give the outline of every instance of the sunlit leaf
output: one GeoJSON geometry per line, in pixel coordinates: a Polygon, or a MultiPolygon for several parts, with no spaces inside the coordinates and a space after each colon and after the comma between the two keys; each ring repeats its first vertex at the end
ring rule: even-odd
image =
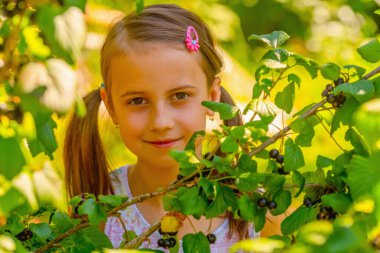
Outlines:
{"type": "Polygon", "coordinates": [[[183,248],[184,252],[193,252],[206,253],[210,253],[210,244],[207,238],[203,233],[200,232],[196,234],[186,234],[183,238],[183,248]]]}
{"type": "Polygon", "coordinates": [[[283,91],[281,91],[276,94],[275,103],[278,107],[282,109],[289,114],[290,114],[291,111],[293,107],[295,99],[295,86],[292,82],[285,87],[283,91]]]}
{"type": "Polygon", "coordinates": [[[316,212],[317,211],[313,208],[309,208],[302,206],[296,210],[289,216],[285,218],[285,219],[281,224],[281,232],[286,235],[292,233],[297,230],[300,226],[310,221],[315,218],[316,212]]]}
{"type": "Polygon", "coordinates": [[[360,54],[363,59],[371,63],[375,63],[379,61],[380,59],[380,42],[376,39],[374,39],[362,46],[357,49],[358,53],[360,54]]]}
{"type": "Polygon", "coordinates": [[[25,164],[25,160],[24,156],[20,147],[20,143],[18,142],[16,138],[2,138],[0,135],[0,174],[4,175],[6,179],[11,179],[17,175],[25,164]]]}
{"type": "Polygon", "coordinates": [[[371,99],[374,93],[374,86],[372,82],[373,81],[365,80],[361,80],[351,83],[344,83],[337,86],[334,90],[334,94],[338,94],[341,92],[351,95],[359,102],[362,103],[371,99]]]}
{"type": "Polygon", "coordinates": [[[336,80],[339,78],[340,74],[340,67],[334,63],[327,63],[323,65],[320,68],[321,73],[323,77],[329,80],[336,80]]]}
{"type": "Polygon", "coordinates": [[[224,120],[228,120],[233,118],[238,114],[239,110],[238,108],[232,105],[225,103],[216,102],[208,101],[203,101],[201,104],[206,107],[214,111],[219,113],[221,119],[224,120]]]}
{"type": "Polygon", "coordinates": [[[262,41],[267,44],[273,48],[276,48],[281,45],[287,40],[289,39],[289,35],[286,33],[282,31],[273,31],[272,33],[263,35],[257,35],[253,34],[248,37],[248,40],[258,40],[262,41]]]}

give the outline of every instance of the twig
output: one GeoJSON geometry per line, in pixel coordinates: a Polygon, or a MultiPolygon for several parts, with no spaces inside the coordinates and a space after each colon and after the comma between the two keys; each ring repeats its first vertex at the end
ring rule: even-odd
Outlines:
{"type": "Polygon", "coordinates": [[[324,124],[321,118],[316,115],[316,116],[320,122],[323,127],[329,135],[340,149],[344,152],[346,151],[346,150],[342,148],[336,140],[331,133],[324,124]]]}
{"type": "Polygon", "coordinates": [[[160,222],[158,222],[154,224],[147,230],[139,236],[135,238],[126,244],[124,248],[128,248],[130,249],[138,247],[141,243],[142,243],[155,231],[160,227],[160,222]]]}
{"type": "Polygon", "coordinates": [[[380,66],[378,67],[370,72],[371,73],[366,74],[363,78],[364,79],[368,79],[373,76],[379,73],[380,73],[380,66]]]}

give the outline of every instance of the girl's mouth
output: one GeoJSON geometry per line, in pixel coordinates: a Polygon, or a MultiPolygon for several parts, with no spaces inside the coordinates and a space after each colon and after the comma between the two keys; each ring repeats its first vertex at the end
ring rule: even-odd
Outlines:
{"type": "Polygon", "coordinates": [[[146,141],[146,142],[155,146],[156,147],[160,148],[164,148],[171,147],[176,144],[176,142],[180,140],[181,138],[177,139],[168,139],[160,140],[150,141],[146,141]]]}

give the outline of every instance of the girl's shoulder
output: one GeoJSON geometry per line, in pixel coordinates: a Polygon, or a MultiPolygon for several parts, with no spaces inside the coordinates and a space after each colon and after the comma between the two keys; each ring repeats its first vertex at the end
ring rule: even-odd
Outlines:
{"type": "Polygon", "coordinates": [[[131,195],[128,182],[128,169],[130,165],[126,165],[114,170],[109,173],[110,175],[112,186],[116,195],[126,195],[130,197],[131,197],[131,195]]]}

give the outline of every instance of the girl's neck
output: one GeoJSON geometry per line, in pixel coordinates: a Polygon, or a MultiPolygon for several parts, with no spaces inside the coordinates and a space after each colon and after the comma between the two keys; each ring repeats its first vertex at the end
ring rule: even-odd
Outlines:
{"type": "Polygon", "coordinates": [[[158,189],[166,186],[173,182],[176,178],[178,173],[178,166],[159,166],[139,161],[134,165],[130,166],[128,173],[128,179],[132,194],[135,196],[140,194],[152,192],[157,191],[158,189]]]}

